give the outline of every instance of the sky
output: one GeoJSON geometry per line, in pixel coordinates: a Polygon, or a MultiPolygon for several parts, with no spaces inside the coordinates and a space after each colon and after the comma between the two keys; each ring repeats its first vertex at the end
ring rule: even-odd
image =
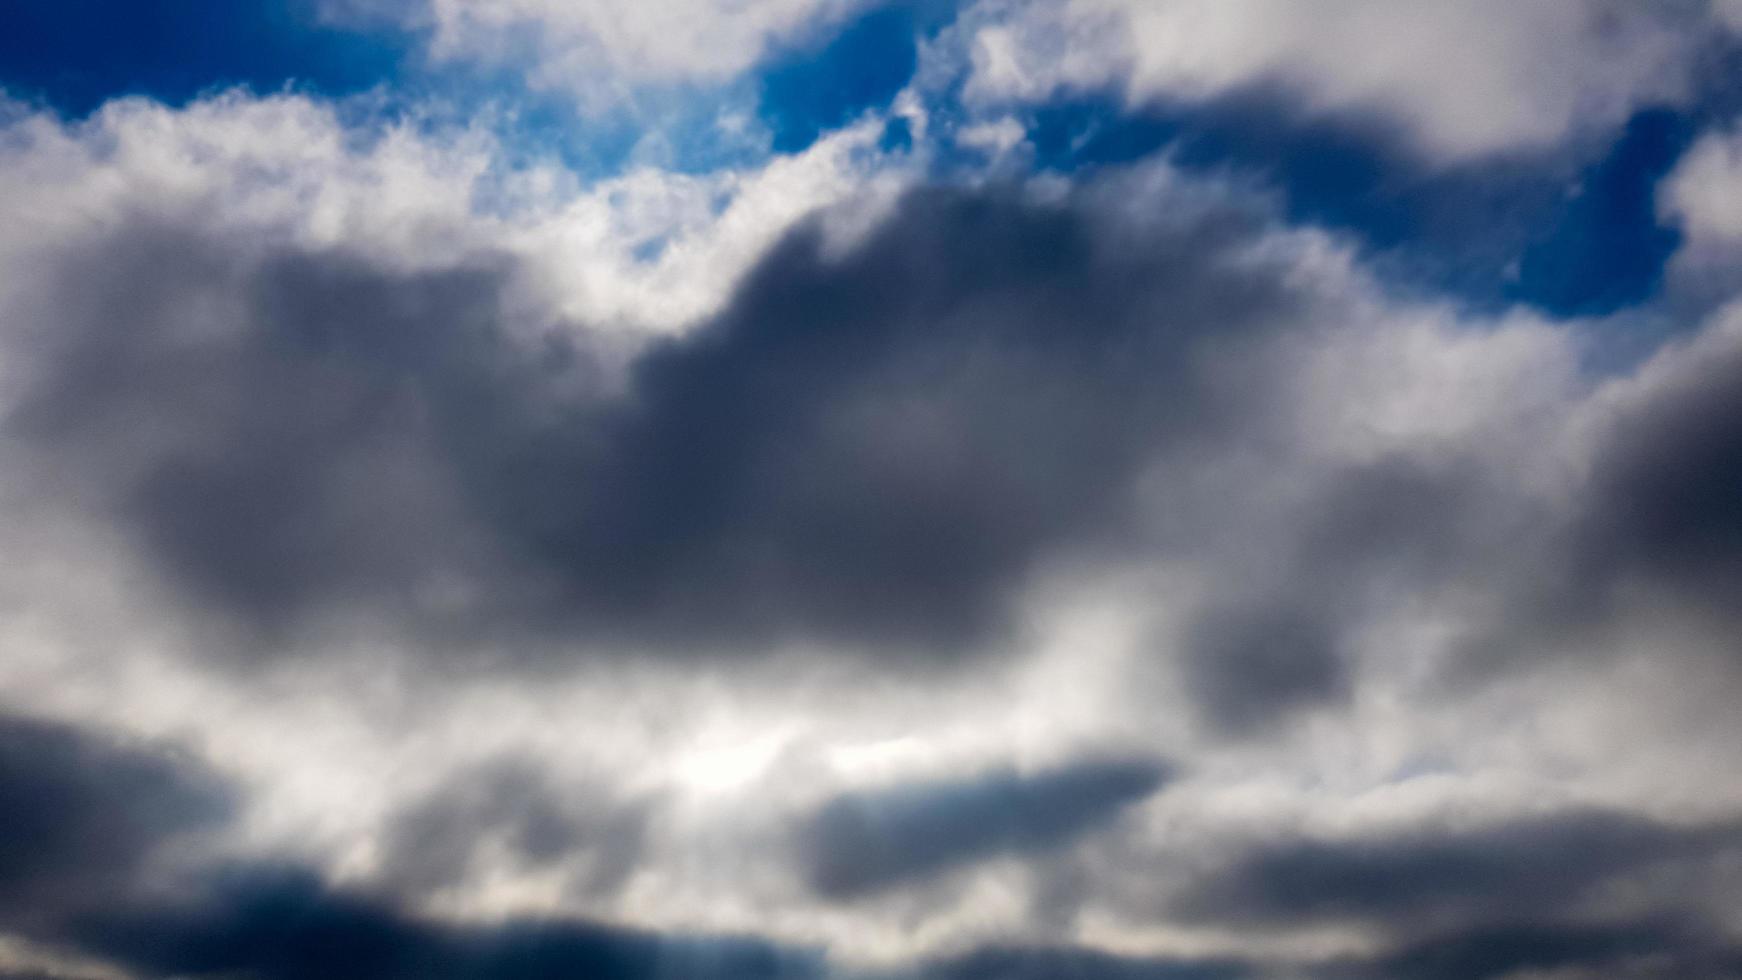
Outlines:
{"type": "Polygon", "coordinates": [[[1476,0],[1436,5],[1340,0],[13,0],[0,6],[0,792],[0,980],[1629,980],[1742,977],[1742,121],[1742,5],[1733,0],[1476,0]]]}

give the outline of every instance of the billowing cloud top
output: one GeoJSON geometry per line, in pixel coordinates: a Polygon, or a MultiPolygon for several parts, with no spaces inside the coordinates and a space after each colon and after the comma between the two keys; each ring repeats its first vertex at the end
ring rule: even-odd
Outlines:
{"type": "Polygon", "coordinates": [[[907,980],[1742,977],[1742,664],[1742,228],[1741,7],[1724,1],[1399,4],[1065,0],[641,0],[276,0],[236,6],[25,1],[0,23],[0,581],[0,978],[907,980]]]}

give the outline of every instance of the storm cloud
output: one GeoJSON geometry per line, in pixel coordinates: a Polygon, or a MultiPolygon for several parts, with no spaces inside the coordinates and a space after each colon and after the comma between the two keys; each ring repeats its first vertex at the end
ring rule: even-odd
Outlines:
{"type": "Polygon", "coordinates": [[[517,980],[582,976],[624,980],[676,976],[712,978],[800,978],[821,976],[815,957],[746,939],[664,936],[580,923],[517,921],[493,928],[448,926],[418,920],[377,899],[333,890],[297,869],[250,867],[219,874],[196,901],[116,910],[80,924],[88,948],[151,976],[248,976],[271,980],[425,977],[517,980]]]}
{"type": "Polygon", "coordinates": [[[1366,836],[1346,841],[1306,839],[1259,846],[1190,886],[1174,902],[1174,913],[1190,920],[1306,923],[1333,921],[1375,921],[1406,931],[1451,921],[1471,926],[1518,923],[1550,909],[1568,917],[1602,904],[1619,881],[1649,881],[1668,870],[1687,888],[1707,863],[1742,848],[1742,828],[1735,825],[1676,827],[1622,813],[1591,810],[1551,814],[1469,831],[1425,827],[1407,834],[1366,836]]]}
{"type": "MultiPolygon", "coordinates": [[[[584,975],[632,980],[665,976],[798,978],[821,976],[821,963],[813,954],[751,939],[659,935],[571,920],[520,919],[494,927],[455,926],[417,917],[387,893],[350,892],[325,884],[316,872],[288,865],[223,863],[193,851],[167,862],[175,848],[234,825],[241,792],[190,754],[150,745],[128,745],[108,735],[54,722],[9,716],[0,720],[0,807],[7,819],[0,855],[0,930],[145,976],[249,976],[263,979],[415,977],[528,978],[584,975]]],[[[519,831],[534,852],[563,847],[570,828],[552,828],[542,843],[526,822],[539,819],[528,810],[519,831]]],[[[401,853],[400,867],[422,860],[424,873],[442,873],[439,854],[423,849],[401,853]]],[[[502,806],[515,807],[514,795],[502,795],[502,806]]],[[[411,822],[429,824],[428,809],[411,822]]],[[[490,829],[474,819],[473,833],[490,829]]]]}
{"type": "Polygon", "coordinates": [[[1738,607],[1735,588],[1742,565],[1742,507],[1735,491],[1742,481],[1742,352],[1731,330],[1685,352],[1670,352],[1662,381],[1624,408],[1604,443],[1595,470],[1587,511],[1580,520],[1578,557],[1595,572],[1587,574],[1592,588],[1615,587],[1642,580],[1659,590],[1719,614],[1733,613],[1738,607]]]}
{"type": "Polygon", "coordinates": [[[819,229],[798,229],[753,269],[723,312],[681,339],[650,344],[614,377],[585,331],[513,322],[499,291],[512,270],[487,260],[445,271],[400,275],[344,253],[239,255],[192,232],[147,227],[115,236],[66,263],[80,272],[53,295],[57,323],[37,325],[58,351],[10,423],[40,446],[72,497],[105,506],[194,601],[271,635],[321,615],[378,615],[471,636],[531,623],[617,645],[743,649],[802,639],[948,654],[1004,635],[1015,596],[1044,561],[1085,549],[1106,549],[1129,523],[1134,479],[1163,452],[1258,410],[1254,388],[1212,378],[1205,361],[1296,322],[1307,302],[1251,257],[1255,225],[1233,208],[1175,220],[1118,218],[1108,189],[1051,203],[1008,192],[915,191],[846,255],[827,256],[819,229]]]}
{"type": "Polygon", "coordinates": [[[1038,980],[1054,978],[1062,980],[1234,980],[1255,975],[1253,965],[1233,961],[1149,959],[1117,956],[1085,949],[1018,947],[987,947],[949,960],[927,964],[924,974],[939,980],[1038,980]]]}
{"type": "Polygon", "coordinates": [[[66,918],[134,891],[156,857],[173,845],[226,826],[238,803],[232,788],[193,762],[170,751],[71,726],[19,716],[0,716],[0,813],[5,813],[5,833],[0,838],[0,928],[23,930],[51,929],[66,918]]]}

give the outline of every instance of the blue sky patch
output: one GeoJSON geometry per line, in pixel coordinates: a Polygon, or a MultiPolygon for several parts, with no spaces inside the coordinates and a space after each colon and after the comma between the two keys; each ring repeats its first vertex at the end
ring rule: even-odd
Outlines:
{"type": "Polygon", "coordinates": [[[261,93],[291,86],[330,95],[353,93],[396,79],[412,39],[400,33],[355,34],[320,23],[306,0],[9,0],[0,33],[0,84],[16,97],[40,99],[67,115],[83,116],[111,97],[139,94],[177,105],[210,90],[243,85],[261,93]]]}
{"type": "Polygon", "coordinates": [[[1657,292],[1665,265],[1682,240],[1678,230],[1659,224],[1656,205],[1657,185],[1673,168],[1691,141],[1693,127],[1686,118],[1664,110],[1638,114],[1606,157],[1586,169],[1572,188],[1547,235],[1529,244],[1519,261],[1518,274],[1508,295],[1561,315],[1603,315],[1650,299],[1657,292]]]}
{"type": "Polygon", "coordinates": [[[922,36],[939,28],[952,15],[944,4],[912,2],[873,7],[818,48],[796,48],[767,67],[761,74],[760,114],[770,128],[775,152],[800,152],[827,131],[841,127],[867,111],[886,107],[911,79],[918,65],[918,47],[922,36]]]}
{"type": "Polygon", "coordinates": [[[1445,291],[1478,308],[1521,301],[1556,316],[1597,315],[1651,299],[1679,237],[1658,223],[1654,203],[1657,183],[1671,170],[1695,132],[1689,118],[1663,110],[1646,110],[1633,119],[1611,147],[1584,164],[1564,152],[1484,160],[1438,167],[1413,159],[1398,136],[1362,119],[1310,120],[1282,99],[1258,93],[1202,106],[1153,106],[1132,113],[1107,96],[1046,104],[1026,117],[1036,167],[1066,174],[1133,162],[1165,150],[1187,171],[1228,168],[1257,175],[1281,191],[1288,219],[1349,232],[1401,287],[1445,291]]]}

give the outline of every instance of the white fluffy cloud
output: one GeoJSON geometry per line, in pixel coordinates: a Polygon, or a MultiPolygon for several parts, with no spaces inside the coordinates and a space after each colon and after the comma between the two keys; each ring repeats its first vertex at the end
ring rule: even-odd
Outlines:
{"type": "Polygon", "coordinates": [[[1458,159],[1490,153],[1551,148],[1571,137],[1612,127],[1641,105],[1682,99],[1708,22],[1699,5],[1618,3],[1611,0],[1555,0],[1417,5],[1365,0],[1302,4],[1281,0],[1231,0],[1219,3],[1166,0],[1064,0],[990,5],[971,45],[972,91],[986,98],[1036,98],[1062,88],[1116,87],[1134,102],[1156,97],[1195,101],[1270,82],[1314,111],[1375,112],[1401,125],[1423,152],[1436,159],[1458,159]]]}
{"type": "MultiPolygon", "coordinates": [[[[832,134],[801,154],[770,159],[756,166],[685,175],[644,166],[586,185],[554,162],[508,169],[501,146],[481,128],[426,131],[416,119],[346,124],[338,107],[299,96],[256,98],[233,92],[176,111],[146,100],[117,100],[77,125],[16,105],[6,106],[0,145],[0,193],[19,220],[0,236],[0,254],[24,262],[53,242],[66,246],[133,219],[183,220],[190,215],[252,247],[346,248],[402,269],[434,268],[487,253],[507,253],[522,261],[522,302],[597,327],[670,332],[696,320],[722,303],[741,271],[803,214],[851,199],[835,224],[847,236],[912,176],[904,163],[876,151],[877,128],[869,124],[832,134]]],[[[0,290],[13,290],[26,280],[10,276],[0,290]]]]}
{"type": "Polygon", "coordinates": [[[639,86],[723,82],[747,70],[782,45],[801,40],[808,32],[841,18],[862,4],[862,0],[595,0],[576,3],[565,0],[326,0],[325,11],[339,21],[388,20],[430,32],[430,55],[438,60],[461,59],[520,71],[534,86],[566,92],[592,108],[609,106],[631,97],[639,86]]]}
{"type": "Polygon", "coordinates": [[[1742,260],[1742,130],[1708,132],[1697,140],[1659,190],[1658,209],[1663,218],[1680,229],[1686,241],[1671,264],[1671,276],[1679,290],[1699,301],[1717,301],[1732,295],[1742,286],[1742,277],[1736,273],[1742,260]]]}

